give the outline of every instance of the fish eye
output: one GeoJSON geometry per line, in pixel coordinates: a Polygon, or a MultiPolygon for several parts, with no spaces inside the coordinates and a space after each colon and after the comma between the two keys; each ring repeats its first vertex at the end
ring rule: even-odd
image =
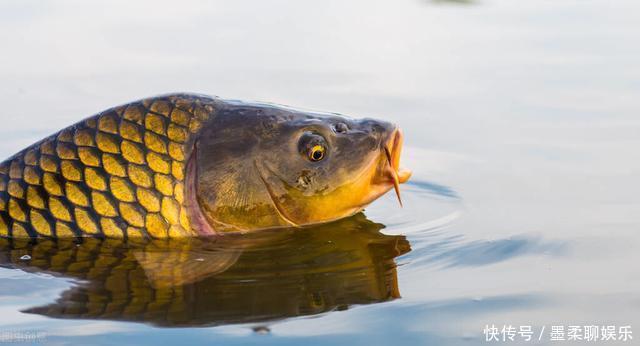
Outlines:
{"type": "Polygon", "coordinates": [[[298,148],[300,154],[308,160],[312,162],[317,162],[321,161],[326,158],[328,151],[328,146],[326,141],[324,137],[318,133],[313,132],[309,131],[304,133],[299,139],[298,148]]]}
{"type": "Polygon", "coordinates": [[[324,146],[319,144],[315,145],[309,149],[308,156],[311,161],[317,162],[322,160],[325,156],[325,152],[326,150],[324,146]]]}

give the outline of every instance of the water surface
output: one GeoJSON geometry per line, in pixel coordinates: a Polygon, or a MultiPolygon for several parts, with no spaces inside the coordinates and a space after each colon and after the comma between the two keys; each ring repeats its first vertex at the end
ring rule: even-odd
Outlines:
{"type": "MultiPolygon", "coordinates": [[[[0,332],[43,332],[45,342],[108,344],[208,343],[227,344],[402,344],[485,345],[483,330],[486,324],[542,327],[556,325],[640,325],[639,233],[640,225],[640,108],[637,98],[640,88],[640,5],[633,0],[545,1],[349,1],[298,2],[282,1],[92,2],[0,2],[0,120],[0,153],[4,158],[48,134],[108,107],[152,95],[175,91],[194,91],[229,98],[264,101],[394,121],[404,128],[406,145],[403,163],[415,171],[411,183],[403,187],[404,208],[399,208],[391,193],[369,207],[362,215],[317,229],[261,235],[232,243],[132,244],[110,243],[2,244],[0,278],[0,332]],[[157,267],[158,258],[172,259],[172,268],[157,267]]],[[[544,338],[536,344],[563,344],[544,338]]]]}

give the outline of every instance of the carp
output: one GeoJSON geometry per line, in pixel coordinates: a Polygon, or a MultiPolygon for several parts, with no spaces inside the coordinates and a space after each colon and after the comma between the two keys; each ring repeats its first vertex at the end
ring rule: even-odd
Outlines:
{"type": "Polygon", "coordinates": [[[197,94],[170,94],[141,100],[109,109],[62,130],[23,150],[0,164],[0,238],[63,238],[86,237],[125,239],[132,238],[160,239],[218,235],[284,227],[301,227],[338,220],[355,214],[389,190],[394,189],[400,201],[399,185],[409,179],[411,172],[399,167],[403,137],[399,127],[388,122],[371,119],[356,120],[338,114],[303,111],[279,105],[235,101],[197,94]]]}

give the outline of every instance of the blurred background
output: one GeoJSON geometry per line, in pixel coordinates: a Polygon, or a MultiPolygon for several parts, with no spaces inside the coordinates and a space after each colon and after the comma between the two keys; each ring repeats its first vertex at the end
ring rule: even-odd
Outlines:
{"type": "MultiPolygon", "coordinates": [[[[53,301],[68,282],[0,271],[6,286],[34,288],[26,296],[11,292],[0,300],[0,330],[46,330],[53,341],[146,343],[183,342],[325,344],[486,344],[483,330],[487,324],[541,327],[555,325],[638,325],[640,313],[640,253],[640,183],[640,2],[628,0],[516,1],[512,0],[292,1],[0,1],[0,154],[5,157],[45,136],[111,106],[162,93],[187,91],[245,100],[259,100],[362,117],[378,117],[396,122],[405,130],[405,165],[415,170],[414,183],[406,187],[405,209],[398,209],[390,195],[370,207],[367,217],[388,227],[382,233],[406,235],[414,251],[397,258],[400,299],[307,318],[290,319],[269,324],[270,334],[262,335],[243,325],[192,329],[165,329],[121,322],[60,321],[27,316],[18,312],[25,300],[53,301]]],[[[545,337],[538,344],[552,343],[545,337]]]]}

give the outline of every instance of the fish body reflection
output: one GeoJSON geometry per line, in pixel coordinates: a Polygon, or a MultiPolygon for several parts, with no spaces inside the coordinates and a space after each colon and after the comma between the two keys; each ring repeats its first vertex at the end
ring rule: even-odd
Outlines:
{"type": "Polygon", "coordinates": [[[114,320],[143,322],[159,326],[209,326],[226,324],[259,322],[345,309],[354,304],[369,304],[393,300],[400,296],[397,282],[395,258],[410,251],[410,245],[404,236],[383,235],[380,231],[384,226],[369,220],[361,213],[337,222],[311,228],[283,230],[210,239],[159,240],[135,243],[114,240],[84,239],[80,242],[69,240],[40,240],[36,243],[3,239],[0,259],[2,266],[78,279],[77,283],[52,304],[30,308],[24,312],[58,318],[114,320]]]}

